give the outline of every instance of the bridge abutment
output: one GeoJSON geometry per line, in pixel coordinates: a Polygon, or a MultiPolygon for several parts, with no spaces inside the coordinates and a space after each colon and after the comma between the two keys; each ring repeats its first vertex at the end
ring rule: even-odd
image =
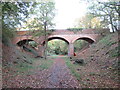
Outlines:
{"type": "Polygon", "coordinates": [[[44,52],[45,48],[43,45],[39,45],[38,47],[38,51],[40,56],[44,56],[44,52]]]}
{"type": "Polygon", "coordinates": [[[73,43],[69,43],[68,48],[68,55],[69,57],[73,57],[74,55],[74,44],[73,43]]]}

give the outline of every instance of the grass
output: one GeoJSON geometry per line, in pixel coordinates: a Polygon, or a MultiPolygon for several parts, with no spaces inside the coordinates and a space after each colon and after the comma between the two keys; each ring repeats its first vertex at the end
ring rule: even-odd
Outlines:
{"type": "Polygon", "coordinates": [[[102,39],[98,42],[105,45],[106,46],[110,46],[117,43],[116,41],[112,41],[110,40],[112,36],[112,34],[110,34],[106,36],[102,38],[102,39]]]}
{"type": "Polygon", "coordinates": [[[110,57],[116,57],[120,56],[120,51],[119,53],[120,49],[120,46],[119,46],[111,50],[110,51],[110,57]]]}
{"type": "Polygon", "coordinates": [[[79,80],[81,80],[81,77],[79,73],[77,71],[76,73],[76,68],[80,66],[76,64],[72,64],[69,58],[65,57],[63,58],[66,60],[66,64],[70,70],[72,75],[74,76],[79,80]]]}
{"type": "Polygon", "coordinates": [[[18,73],[25,74],[32,74],[32,70],[33,72],[36,68],[37,69],[41,70],[48,69],[52,66],[53,62],[52,60],[45,60],[40,58],[36,59],[37,58],[32,58],[32,62],[31,60],[32,64],[24,63],[26,62],[20,62],[14,67],[16,68],[18,73]],[[37,65],[34,64],[37,63],[37,65]]]}
{"type": "Polygon", "coordinates": [[[34,61],[34,58],[33,58],[26,54],[24,53],[18,52],[16,53],[20,54],[19,59],[20,60],[16,62],[18,63],[13,66],[13,67],[17,69],[19,73],[24,72],[24,73],[28,71],[30,71],[28,70],[33,68],[33,66],[32,65],[34,61]],[[21,56],[21,57],[20,58],[20,56],[21,56]],[[24,60],[23,61],[23,59],[24,59],[24,60]]]}
{"type": "Polygon", "coordinates": [[[46,60],[42,59],[44,60],[40,60],[40,63],[42,63],[35,68],[40,68],[41,70],[48,69],[52,66],[53,62],[53,60],[46,60]]]}
{"type": "Polygon", "coordinates": [[[16,75],[19,74],[29,74],[29,70],[34,68],[32,64],[30,64],[20,61],[22,62],[20,62],[13,67],[14,68],[18,69],[17,70],[16,75]]]}

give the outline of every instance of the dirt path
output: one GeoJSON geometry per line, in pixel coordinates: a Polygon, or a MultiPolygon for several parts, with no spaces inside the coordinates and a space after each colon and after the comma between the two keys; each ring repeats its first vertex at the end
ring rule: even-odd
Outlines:
{"type": "Polygon", "coordinates": [[[70,71],[66,65],[64,60],[60,57],[59,57],[55,59],[54,58],[54,63],[51,69],[50,70],[50,75],[48,79],[47,86],[46,84],[47,88],[76,88],[80,87],[80,86],[75,78],[76,77],[73,77],[70,73],[70,71]]]}
{"type": "MultiPolygon", "coordinates": [[[[80,87],[79,83],[78,82],[75,77],[74,77],[70,74],[70,70],[68,68],[65,63],[65,60],[60,57],[58,57],[52,60],[54,60],[53,66],[52,64],[51,68],[42,70],[39,68],[31,69],[28,73],[32,72],[32,74],[24,74],[20,73],[20,74],[16,76],[6,77],[5,78],[3,83],[4,87],[11,88],[22,88],[20,87],[25,88],[76,88],[80,87]]],[[[32,65],[34,66],[38,66],[40,63],[40,61],[38,60],[32,65]]]]}

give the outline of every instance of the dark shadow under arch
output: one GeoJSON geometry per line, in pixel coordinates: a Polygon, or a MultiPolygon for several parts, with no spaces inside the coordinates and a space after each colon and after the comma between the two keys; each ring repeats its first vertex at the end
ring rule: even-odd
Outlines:
{"type": "Polygon", "coordinates": [[[24,39],[22,40],[21,40],[18,42],[17,43],[18,46],[22,46],[28,42],[31,41],[35,41],[31,39],[24,39]]]}
{"type": "MultiPolygon", "coordinates": [[[[65,39],[61,37],[50,37],[50,39],[49,37],[47,41],[50,41],[54,39],[59,39],[64,41],[68,44],[70,43],[65,39]]],[[[46,44],[45,43],[45,41],[43,41],[42,45],[46,44]]]]}
{"type": "Polygon", "coordinates": [[[91,44],[95,42],[95,41],[87,37],[81,37],[83,38],[79,38],[76,40],[74,41],[80,40],[84,40],[90,43],[91,44]]]}

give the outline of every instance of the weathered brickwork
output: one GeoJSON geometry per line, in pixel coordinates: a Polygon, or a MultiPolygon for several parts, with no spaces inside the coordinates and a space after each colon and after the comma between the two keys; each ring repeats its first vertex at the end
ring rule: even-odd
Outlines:
{"type": "MultiPolygon", "coordinates": [[[[59,39],[63,40],[68,43],[68,49],[69,47],[68,52],[68,56],[71,56],[69,57],[73,56],[74,52],[74,43],[75,41],[80,39],[85,40],[92,44],[93,43],[97,41],[100,35],[101,34],[98,34],[94,33],[94,29],[85,29],[87,30],[83,30],[78,32],[74,32],[66,30],[56,30],[51,33],[47,38],[48,38],[48,41],[55,39],[59,39]]],[[[18,33],[17,37],[16,37],[12,40],[14,44],[16,44],[20,41],[22,40],[29,39],[33,40],[39,44],[38,47],[39,45],[39,50],[38,50],[41,56],[43,56],[44,46],[45,37],[44,36],[34,37],[34,38],[31,36],[30,36],[28,31],[17,31],[17,35],[18,33]]]]}

